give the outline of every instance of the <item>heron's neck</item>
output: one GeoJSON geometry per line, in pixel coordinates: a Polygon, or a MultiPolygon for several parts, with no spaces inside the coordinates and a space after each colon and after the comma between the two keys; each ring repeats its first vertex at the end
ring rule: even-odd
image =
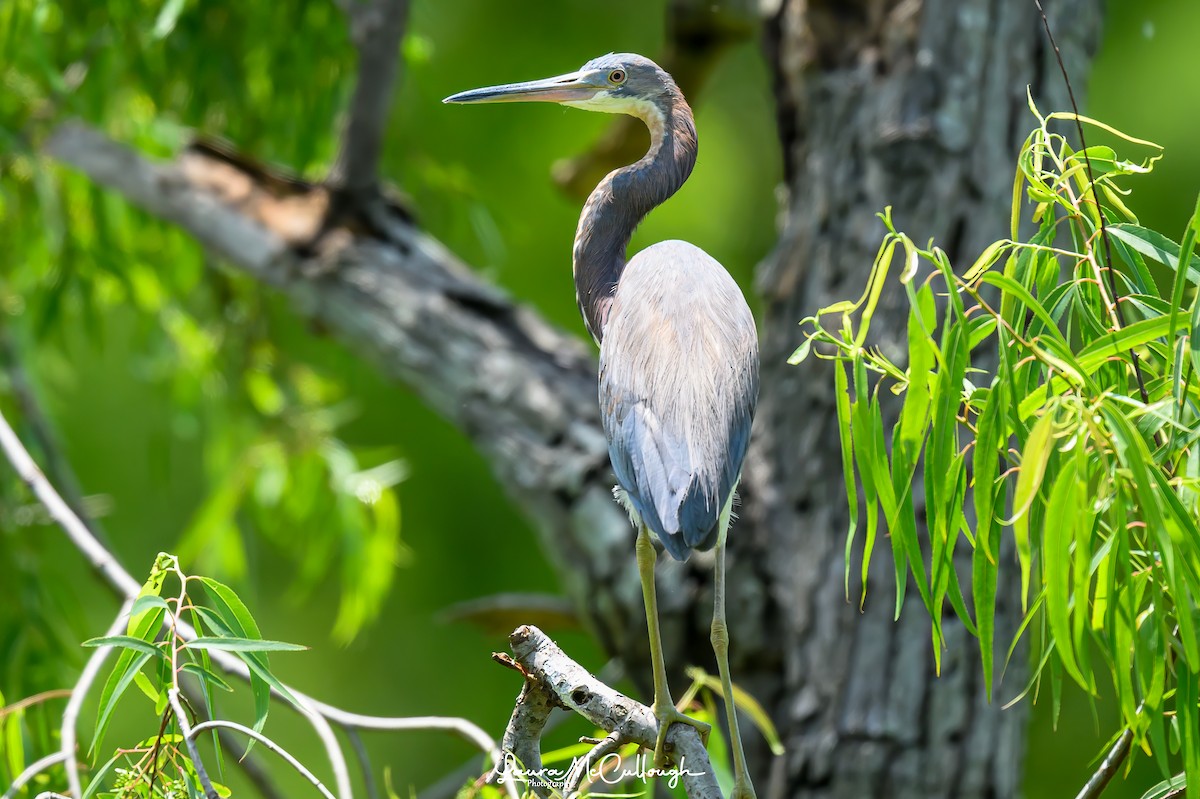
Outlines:
{"type": "Polygon", "coordinates": [[[573,267],[578,303],[589,331],[597,342],[601,341],[609,307],[626,260],[626,249],[636,227],[649,212],[676,192],[690,175],[697,157],[697,140],[691,109],[681,96],[666,110],[649,106],[641,116],[651,132],[651,147],[639,162],[609,173],[590,195],[582,212],[574,244],[573,267]]]}

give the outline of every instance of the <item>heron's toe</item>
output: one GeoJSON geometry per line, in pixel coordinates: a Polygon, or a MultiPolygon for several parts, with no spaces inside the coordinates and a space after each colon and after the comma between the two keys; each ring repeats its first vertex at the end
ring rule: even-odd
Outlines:
{"type": "Polygon", "coordinates": [[[669,757],[666,751],[666,736],[672,723],[683,723],[693,727],[699,732],[702,741],[706,747],[712,727],[708,724],[690,717],[684,714],[672,705],[655,708],[655,715],[658,722],[658,728],[654,753],[654,768],[666,768],[669,764],[669,757]]]}

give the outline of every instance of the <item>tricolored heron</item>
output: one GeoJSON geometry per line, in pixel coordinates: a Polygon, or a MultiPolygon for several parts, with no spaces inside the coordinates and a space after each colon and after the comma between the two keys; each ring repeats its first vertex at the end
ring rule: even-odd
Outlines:
{"type": "Polygon", "coordinates": [[[619,484],[615,491],[638,531],[636,550],[647,616],[654,677],[654,711],[659,723],[655,752],[655,765],[665,765],[664,739],[670,723],[683,722],[708,732],[707,726],[678,712],[670,696],[661,649],[654,578],[656,555],[650,536],[651,531],[671,556],[685,561],[693,551],[715,548],[715,604],[711,635],[723,687],[735,762],[735,798],[754,797],[739,734],[728,662],[728,631],[725,613],[725,547],[735,489],[740,477],[758,394],[759,371],[756,324],[738,285],[721,265],[702,250],[681,240],[657,243],[626,261],[626,250],[635,227],[654,208],[675,193],[689,177],[698,153],[692,111],[671,76],[650,60],[635,54],[611,54],[589,61],[578,71],[547,79],[475,89],[446,98],[445,103],[545,101],[596,111],[634,115],[645,122],[651,134],[651,148],[640,161],[607,174],[583,207],[574,243],[573,268],[577,300],[588,330],[600,346],[599,399],[611,460],[619,484]]]}

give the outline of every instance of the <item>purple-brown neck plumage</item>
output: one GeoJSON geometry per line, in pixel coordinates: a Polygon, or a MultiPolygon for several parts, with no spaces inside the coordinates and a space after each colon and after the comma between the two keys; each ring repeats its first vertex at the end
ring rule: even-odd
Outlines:
{"type": "Polygon", "coordinates": [[[635,228],[649,212],[676,192],[690,175],[697,157],[697,140],[691,109],[681,95],[675,94],[656,105],[661,114],[650,111],[643,117],[651,133],[651,147],[642,160],[608,174],[590,195],[582,212],[574,244],[573,266],[577,300],[587,328],[597,342],[601,341],[608,310],[626,261],[626,250],[635,228]]]}

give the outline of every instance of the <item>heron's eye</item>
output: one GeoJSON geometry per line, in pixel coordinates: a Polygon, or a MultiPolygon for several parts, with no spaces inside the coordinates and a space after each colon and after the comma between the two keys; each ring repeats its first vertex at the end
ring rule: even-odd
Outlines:
{"type": "Polygon", "coordinates": [[[626,79],[626,74],[624,70],[616,69],[611,71],[608,77],[610,82],[617,85],[624,83],[626,79]]]}

